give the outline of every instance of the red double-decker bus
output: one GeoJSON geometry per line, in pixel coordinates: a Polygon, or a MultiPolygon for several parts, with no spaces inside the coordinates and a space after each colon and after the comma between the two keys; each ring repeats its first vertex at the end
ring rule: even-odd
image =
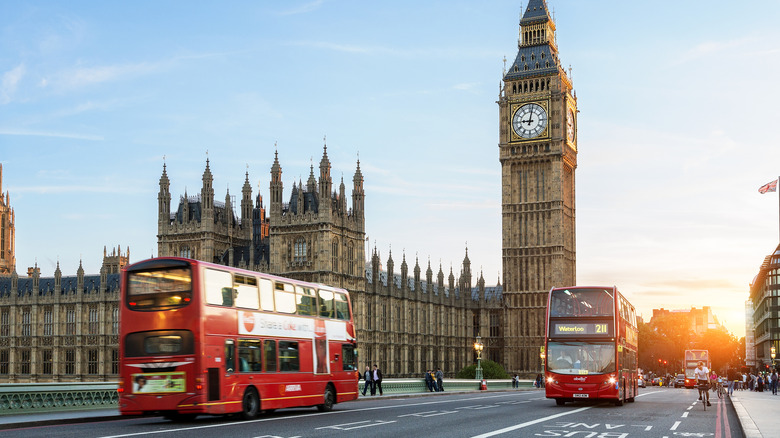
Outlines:
{"type": "Polygon", "coordinates": [[[349,295],[347,290],[182,258],[155,258],[127,266],[122,273],[120,315],[120,351],[119,410],[124,415],[159,414],[171,419],[190,419],[200,414],[223,414],[240,413],[245,420],[257,417],[261,412],[290,407],[315,406],[322,411],[329,411],[335,403],[356,399],[358,391],[357,348],[349,295]]]}
{"type": "Polygon", "coordinates": [[[633,402],[637,394],[638,371],[637,366],[637,347],[638,335],[635,309],[615,287],[567,287],[551,289],[548,299],[546,349],[545,359],[546,397],[555,399],[559,406],[568,401],[602,399],[609,400],[620,406],[626,401],[633,402]]]}

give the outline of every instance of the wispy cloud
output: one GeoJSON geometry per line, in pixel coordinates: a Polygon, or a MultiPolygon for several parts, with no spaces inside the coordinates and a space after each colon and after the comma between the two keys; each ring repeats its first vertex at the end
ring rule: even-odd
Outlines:
{"type": "Polygon", "coordinates": [[[145,75],[160,69],[160,64],[142,62],[142,63],[118,65],[113,65],[89,67],[80,67],[66,70],[58,74],[51,78],[45,78],[41,80],[41,86],[46,87],[50,86],[56,88],[68,90],[130,77],[145,75]]]}
{"type": "Polygon", "coordinates": [[[5,104],[9,103],[18,86],[18,85],[25,73],[25,68],[24,64],[19,64],[19,65],[8,71],[3,74],[2,81],[0,84],[0,104],[5,104]]]}
{"type": "Polygon", "coordinates": [[[103,141],[104,137],[100,136],[84,134],[55,132],[22,130],[5,128],[0,128],[0,135],[27,136],[34,136],[49,137],[96,141],[103,141]]]}
{"type": "Polygon", "coordinates": [[[309,13],[318,9],[323,5],[324,1],[322,0],[317,0],[298,6],[298,7],[278,12],[277,14],[281,16],[295,15],[309,13]]]}

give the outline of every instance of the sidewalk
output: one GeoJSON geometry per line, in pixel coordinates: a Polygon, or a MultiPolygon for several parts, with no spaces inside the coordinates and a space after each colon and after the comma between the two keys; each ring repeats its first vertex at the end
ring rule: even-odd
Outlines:
{"type": "Polygon", "coordinates": [[[777,436],[778,431],[780,428],[780,418],[777,417],[777,413],[780,408],[780,395],[772,395],[771,391],[755,392],[747,390],[733,392],[731,399],[744,432],[745,438],[757,438],[777,436]]]}

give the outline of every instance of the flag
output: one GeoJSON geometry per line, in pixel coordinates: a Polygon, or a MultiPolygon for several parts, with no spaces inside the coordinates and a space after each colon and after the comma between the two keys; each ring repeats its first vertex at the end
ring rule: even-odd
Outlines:
{"type": "Polygon", "coordinates": [[[768,183],[762,186],[758,189],[759,193],[763,194],[769,192],[776,192],[777,188],[778,180],[774,180],[774,181],[768,183]]]}

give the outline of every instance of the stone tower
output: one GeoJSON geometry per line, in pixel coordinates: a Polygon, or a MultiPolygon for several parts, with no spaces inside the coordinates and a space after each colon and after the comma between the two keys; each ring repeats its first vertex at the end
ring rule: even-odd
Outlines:
{"type": "Polygon", "coordinates": [[[0,275],[10,275],[14,272],[16,263],[15,258],[15,216],[14,211],[10,206],[10,196],[8,192],[3,193],[2,186],[2,175],[3,167],[0,163],[0,275]]]}
{"type": "Polygon", "coordinates": [[[283,203],[282,171],[277,152],[271,170],[270,195],[270,272],[287,277],[341,287],[353,291],[365,289],[365,256],[364,251],[365,223],[363,178],[358,160],[353,180],[352,205],[348,208],[345,186],[342,180],[337,191],[332,189],[333,183],[330,173],[331,167],[325,144],[322,158],[319,165],[319,179],[315,178],[313,164],[307,183],[294,183],[288,203],[283,203]]]}
{"type": "Polygon", "coordinates": [[[504,75],[498,103],[500,136],[499,151],[502,170],[502,260],[504,276],[504,361],[507,371],[533,375],[541,370],[540,349],[545,337],[544,320],[547,294],[551,287],[575,285],[575,172],[577,161],[577,102],[571,80],[561,66],[555,35],[556,26],[551,18],[545,0],[530,0],[520,20],[520,33],[516,58],[504,75]]]}

